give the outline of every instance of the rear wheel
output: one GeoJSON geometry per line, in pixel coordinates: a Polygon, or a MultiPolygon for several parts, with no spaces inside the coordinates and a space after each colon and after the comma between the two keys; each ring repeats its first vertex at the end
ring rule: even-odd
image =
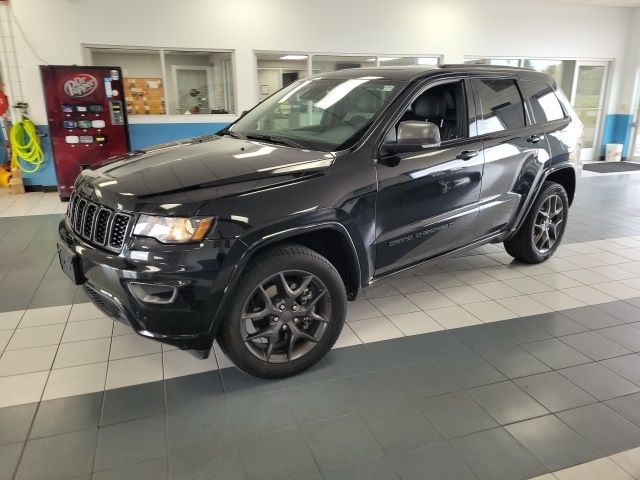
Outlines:
{"type": "Polygon", "coordinates": [[[568,197],[565,190],[561,185],[554,182],[545,182],[540,193],[526,219],[516,234],[504,242],[505,250],[513,257],[526,263],[541,263],[552,256],[560,244],[565,230],[569,206],[568,197]]]}
{"type": "Polygon", "coordinates": [[[241,279],[220,331],[219,340],[220,345],[237,367],[251,375],[263,378],[281,378],[294,375],[312,366],[330,350],[340,334],[346,313],[346,291],[340,275],[330,262],[313,250],[297,245],[286,245],[269,250],[256,258],[241,279]]]}

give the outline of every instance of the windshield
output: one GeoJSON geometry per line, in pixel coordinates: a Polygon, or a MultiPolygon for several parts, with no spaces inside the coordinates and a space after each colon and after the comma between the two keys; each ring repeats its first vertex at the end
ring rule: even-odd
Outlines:
{"type": "Polygon", "coordinates": [[[331,151],[343,149],[355,143],[397,94],[399,82],[386,80],[379,77],[364,77],[345,79],[313,78],[298,81],[269,97],[239,120],[228,131],[249,138],[259,139],[312,150],[331,151]]]}

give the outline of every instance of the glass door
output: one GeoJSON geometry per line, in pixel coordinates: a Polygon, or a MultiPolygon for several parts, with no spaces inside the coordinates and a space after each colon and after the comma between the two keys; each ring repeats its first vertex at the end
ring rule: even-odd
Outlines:
{"type": "Polygon", "coordinates": [[[603,113],[608,64],[601,62],[593,62],[579,61],[577,67],[577,74],[574,79],[572,103],[577,114],[584,126],[582,152],[582,160],[595,160],[599,158],[600,137],[603,113]]]}

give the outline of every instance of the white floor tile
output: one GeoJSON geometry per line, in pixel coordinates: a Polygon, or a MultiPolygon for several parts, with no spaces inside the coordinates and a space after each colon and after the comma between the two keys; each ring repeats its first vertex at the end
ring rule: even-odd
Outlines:
{"type": "Polygon", "coordinates": [[[618,250],[616,253],[622,256],[631,260],[638,261],[640,261],[640,251],[636,248],[630,248],[626,249],[618,250]]]}
{"type": "Polygon", "coordinates": [[[343,326],[341,333],[333,348],[341,348],[356,345],[362,344],[362,341],[355,333],[351,328],[347,322],[343,326]]]}
{"type": "Polygon", "coordinates": [[[463,308],[480,320],[485,323],[505,320],[517,317],[519,316],[502,305],[492,300],[490,301],[480,302],[463,305],[463,308]]]}
{"type": "Polygon", "coordinates": [[[570,259],[556,258],[555,256],[544,262],[544,266],[556,272],[560,272],[573,270],[583,268],[577,261],[571,261],[570,259]]]}
{"type": "Polygon", "coordinates": [[[482,271],[486,273],[491,276],[497,280],[506,281],[515,278],[520,278],[525,277],[525,274],[511,267],[504,265],[505,266],[483,268],[482,271]]]}
{"type": "Polygon", "coordinates": [[[595,273],[609,278],[612,280],[622,280],[632,278],[638,275],[630,271],[625,270],[624,266],[618,265],[606,265],[608,266],[596,267],[589,269],[595,273]]]}
{"type": "Polygon", "coordinates": [[[187,352],[182,350],[175,350],[162,353],[163,359],[164,378],[168,379],[182,376],[195,374],[218,369],[215,354],[211,353],[207,359],[199,359],[187,352]]]}
{"type": "Polygon", "coordinates": [[[495,279],[491,276],[481,270],[477,269],[470,270],[466,270],[458,272],[454,272],[453,275],[459,279],[467,284],[471,285],[478,284],[495,281],[495,279]]]}
{"type": "Polygon", "coordinates": [[[596,283],[602,283],[611,280],[610,278],[600,273],[596,272],[594,268],[589,269],[582,269],[565,272],[563,274],[568,277],[578,281],[584,284],[588,285],[596,283]]]}
{"type": "Polygon", "coordinates": [[[133,334],[118,336],[112,338],[110,355],[110,360],[115,360],[125,358],[151,354],[161,352],[161,344],[154,340],[140,336],[136,333],[133,334]]]}
{"type": "Polygon", "coordinates": [[[107,374],[106,388],[110,389],[162,380],[163,376],[162,359],[162,353],[155,354],[110,361],[107,374]]]}
{"type": "Polygon", "coordinates": [[[84,303],[80,303],[74,304],[69,315],[69,322],[74,322],[76,321],[93,319],[105,317],[104,313],[91,303],[86,302],[84,303]]]}
{"type": "Polygon", "coordinates": [[[554,476],[559,480],[634,480],[624,470],[609,458],[603,458],[555,472],[554,476]]]}
{"type": "Polygon", "coordinates": [[[389,320],[405,335],[412,335],[423,334],[443,330],[443,327],[424,312],[420,311],[421,312],[413,312],[399,315],[389,316],[389,320]]]}
{"type": "Polygon", "coordinates": [[[18,325],[23,314],[24,314],[24,310],[18,311],[0,312],[0,331],[5,330],[14,330],[18,325]]]}
{"type": "Polygon", "coordinates": [[[561,290],[562,292],[567,294],[588,305],[592,305],[600,303],[611,302],[616,300],[615,298],[590,286],[584,286],[580,287],[575,287],[561,290]]]}
{"type": "Polygon", "coordinates": [[[375,307],[372,304],[368,299],[363,299],[352,302],[348,302],[347,306],[347,310],[346,321],[352,321],[383,316],[383,314],[375,307]]]}
{"type": "Polygon", "coordinates": [[[66,343],[62,343],[59,347],[54,363],[53,368],[63,368],[73,366],[84,365],[92,363],[106,362],[109,358],[109,351],[111,343],[110,337],[66,343]]]}
{"type": "Polygon", "coordinates": [[[447,258],[434,262],[438,267],[444,271],[449,272],[454,272],[463,270],[472,269],[473,267],[464,261],[457,258],[447,258]]]}
{"type": "Polygon", "coordinates": [[[516,262],[514,260],[514,263],[510,265],[513,268],[528,276],[548,274],[553,272],[553,270],[543,265],[545,264],[528,264],[516,262]]]}
{"type": "Polygon", "coordinates": [[[550,312],[553,310],[528,296],[524,295],[517,297],[512,297],[495,300],[509,310],[520,316],[527,316],[550,312]]]}
{"type": "Polygon", "coordinates": [[[215,355],[219,369],[230,368],[235,368],[235,366],[231,360],[223,353],[217,342],[214,342],[213,348],[213,352],[215,355]]]}
{"type": "Polygon", "coordinates": [[[45,371],[5,377],[0,377],[0,392],[3,392],[0,396],[0,408],[5,407],[37,402],[39,401],[48,378],[49,372],[45,371]]]}
{"type": "Polygon", "coordinates": [[[107,362],[91,364],[53,370],[52,369],[43,396],[43,400],[60,398],[102,391],[105,386],[105,380],[107,369],[107,362]]]}
{"type": "Polygon", "coordinates": [[[386,297],[371,299],[371,303],[380,311],[385,315],[393,315],[411,312],[420,310],[420,308],[413,303],[406,297],[402,295],[397,295],[399,296],[386,297]]]}
{"type": "Polygon", "coordinates": [[[640,478],[640,447],[621,452],[611,456],[609,458],[622,468],[628,473],[635,478],[640,478]]]}
{"type": "Polygon", "coordinates": [[[491,299],[470,286],[462,286],[460,287],[454,287],[442,289],[439,291],[454,302],[458,304],[474,303],[491,299]]]}
{"type": "Polygon", "coordinates": [[[531,294],[544,292],[553,290],[553,288],[537,280],[533,277],[524,277],[522,278],[517,278],[509,280],[508,284],[512,287],[519,291],[523,294],[531,294]]]}
{"type": "MultiPolygon", "coordinates": [[[[480,255],[472,255],[460,257],[461,260],[476,268],[488,267],[501,265],[502,263],[495,259],[490,257],[484,253],[480,255]]],[[[501,252],[487,252],[490,253],[503,253],[501,252]]]]}
{"type": "Polygon", "coordinates": [[[428,284],[435,289],[445,288],[449,287],[462,286],[466,284],[458,278],[449,273],[442,272],[444,273],[438,273],[426,275],[421,275],[420,278],[428,284]]]}
{"type": "Polygon", "coordinates": [[[429,310],[427,313],[441,325],[447,329],[458,328],[473,325],[481,324],[482,322],[477,318],[460,306],[454,306],[433,310],[429,310]]]}
{"type": "Polygon", "coordinates": [[[416,276],[409,277],[394,279],[389,280],[389,283],[398,291],[404,294],[420,292],[434,289],[430,285],[425,282],[420,278],[416,276]]]}
{"type": "Polygon", "coordinates": [[[130,326],[129,326],[117,321],[113,321],[113,331],[112,336],[127,335],[135,332],[134,331],[130,326]]]}
{"type": "Polygon", "coordinates": [[[349,325],[360,339],[365,343],[381,341],[404,336],[402,332],[389,320],[384,317],[379,318],[350,322],[349,325]]]}
{"type": "Polygon", "coordinates": [[[64,324],[57,324],[53,325],[16,329],[6,348],[8,350],[13,350],[25,348],[30,348],[49,345],[56,345],[60,342],[65,326],[64,324]]]}
{"type": "Polygon", "coordinates": [[[612,281],[606,283],[596,284],[592,285],[592,287],[613,297],[620,300],[628,299],[633,298],[640,297],[640,290],[632,287],[626,284],[621,281],[612,281]]]}
{"type": "Polygon", "coordinates": [[[113,320],[106,318],[98,318],[100,319],[86,320],[67,323],[62,340],[63,343],[107,337],[111,337],[113,329],[113,320]]]}
{"type": "Polygon", "coordinates": [[[19,324],[19,328],[30,327],[54,324],[66,323],[71,307],[70,305],[62,305],[64,306],[59,306],[31,309],[26,310],[19,324]]]}
{"type": "Polygon", "coordinates": [[[378,282],[373,286],[369,287],[365,293],[365,297],[370,299],[375,298],[389,296],[398,295],[401,293],[388,282],[378,282]]]}
{"type": "Polygon", "coordinates": [[[555,273],[537,276],[531,277],[536,280],[554,289],[570,288],[583,285],[579,281],[557,272],[555,273]]]}
{"type": "Polygon", "coordinates": [[[12,331],[14,330],[8,330],[4,331],[0,331],[0,352],[1,354],[4,350],[14,332],[12,331]]]}
{"type": "Polygon", "coordinates": [[[518,296],[522,294],[521,292],[515,289],[504,282],[494,280],[491,282],[473,285],[473,289],[474,288],[491,299],[504,298],[512,296],[518,296]]]}
{"type": "Polygon", "coordinates": [[[552,291],[531,295],[529,296],[542,304],[554,310],[559,310],[568,309],[586,306],[586,304],[578,300],[563,292],[554,290],[552,291]]]}
{"type": "Polygon", "coordinates": [[[408,294],[407,297],[422,310],[427,310],[446,307],[456,305],[453,301],[438,291],[434,290],[432,291],[422,292],[414,294],[408,294]]]}
{"type": "Polygon", "coordinates": [[[56,354],[57,345],[31,348],[9,351],[4,352],[0,358],[0,376],[5,376],[22,374],[40,371],[48,371],[51,367],[54,358],[56,354]]]}

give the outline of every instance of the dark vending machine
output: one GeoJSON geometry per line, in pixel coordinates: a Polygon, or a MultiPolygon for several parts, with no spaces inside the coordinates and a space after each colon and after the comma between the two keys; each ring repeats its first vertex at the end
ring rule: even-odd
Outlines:
{"type": "Polygon", "coordinates": [[[121,69],[117,67],[77,66],[40,66],[44,90],[46,107],[60,198],[70,197],[76,177],[83,169],[114,156],[125,155],[129,150],[129,139],[121,69]]]}

